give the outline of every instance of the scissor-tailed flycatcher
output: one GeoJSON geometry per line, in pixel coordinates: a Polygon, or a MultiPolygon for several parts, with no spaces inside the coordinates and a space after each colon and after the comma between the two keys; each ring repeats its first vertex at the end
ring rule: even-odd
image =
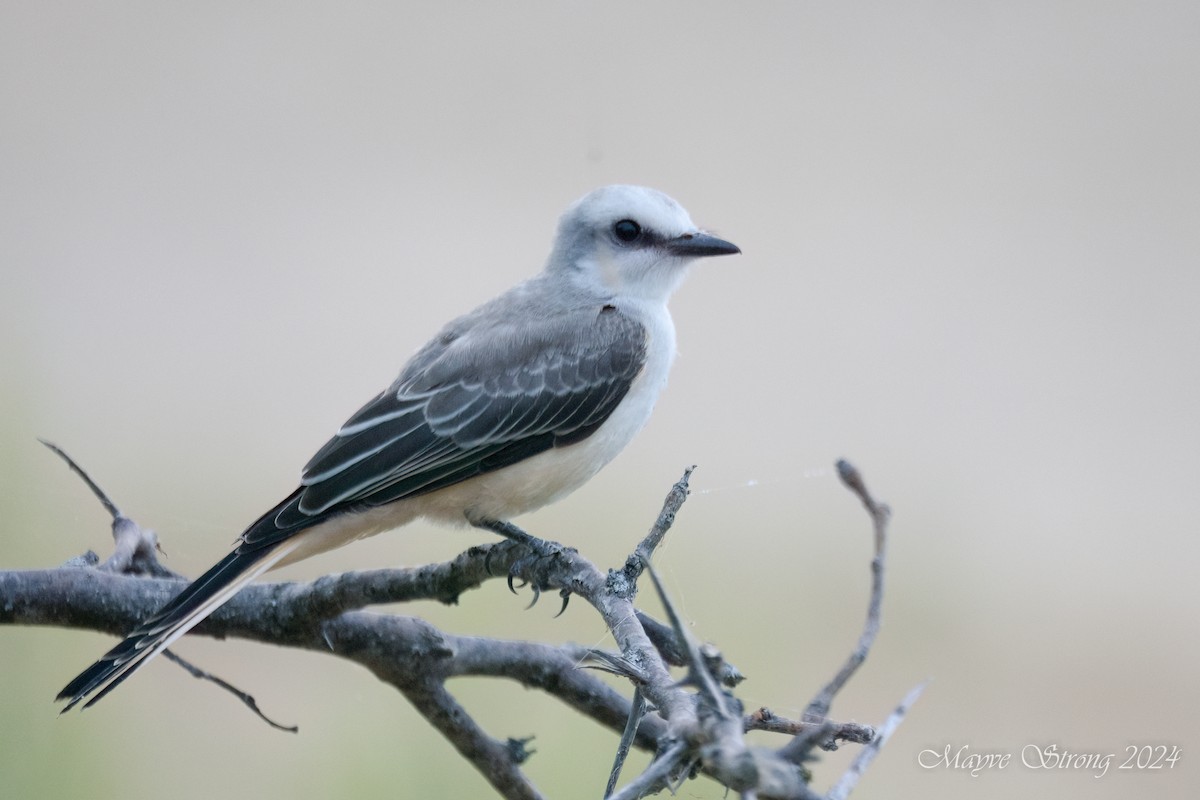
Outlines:
{"type": "Polygon", "coordinates": [[[507,520],[558,499],[581,486],[624,447],[648,419],[675,355],[675,331],[666,304],[694,258],[739,253],[737,246],[697,229],[681,205],[660,192],[635,186],[609,186],[589,193],[565,212],[544,271],[447,325],[410,359],[395,382],[351,417],[305,467],[300,487],[245,530],[236,548],[64,688],[57,698],[69,700],[64,712],[91,695],[89,707],[265,571],[423,517],[456,524],[470,524],[527,542],[531,539],[507,520]]]}

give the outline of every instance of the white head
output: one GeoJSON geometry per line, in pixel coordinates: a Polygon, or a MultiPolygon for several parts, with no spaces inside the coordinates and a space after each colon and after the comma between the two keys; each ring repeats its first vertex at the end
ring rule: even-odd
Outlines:
{"type": "Polygon", "coordinates": [[[588,288],[655,301],[664,302],[683,279],[688,265],[698,257],[740,253],[736,245],[698,230],[683,207],[665,194],[642,186],[613,185],[594,190],[572,205],[561,217],[556,240],[547,265],[547,272],[564,272],[588,288]]]}

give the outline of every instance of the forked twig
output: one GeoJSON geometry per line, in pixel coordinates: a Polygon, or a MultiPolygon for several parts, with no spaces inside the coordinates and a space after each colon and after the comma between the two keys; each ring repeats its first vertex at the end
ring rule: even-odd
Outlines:
{"type": "Polygon", "coordinates": [[[44,439],[38,439],[41,443],[65,461],[69,468],[82,479],[112,517],[112,533],[116,545],[112,556],[98,568],[119,573],[144,574],[160,577],[183,577],[163,566],[158,560],[156,554],[163,552],[154,531],[142,528],[133,520],[122,513],[116,505],[89,475],[63,450],[56,445],[44,439]]]}

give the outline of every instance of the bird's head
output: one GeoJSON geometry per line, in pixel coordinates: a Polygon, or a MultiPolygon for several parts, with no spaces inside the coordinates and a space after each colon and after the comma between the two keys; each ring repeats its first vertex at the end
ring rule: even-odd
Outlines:
{"type": "Polygon", "coordinates": [[[740,253],[738,246],[698,229],[682,206],[662,192],[640,186],[612,185],[594,190],[572,205],[562,216],[547,270],[565,272],[578,284],[617,295],[664,302],[682,281],[688,264],[700,257],[740,253]]]}

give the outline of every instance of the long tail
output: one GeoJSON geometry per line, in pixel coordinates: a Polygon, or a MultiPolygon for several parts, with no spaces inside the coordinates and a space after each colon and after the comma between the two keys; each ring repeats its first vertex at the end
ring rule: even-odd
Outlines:
{"type": "Polygon", "coordinates": [[[120,643],[69,683],[57,696],[57,700],[69,700],[62,713],[68,711],[93,693],[98,692],[83,707],[90,707],[127,678],[232,597],[238,590],[286,557],[299,544],[294,540],[283,540],[272,546],[244,551],[240,548],[231,553],[188,586],[176,597],[132,632],[120,643]]]}

